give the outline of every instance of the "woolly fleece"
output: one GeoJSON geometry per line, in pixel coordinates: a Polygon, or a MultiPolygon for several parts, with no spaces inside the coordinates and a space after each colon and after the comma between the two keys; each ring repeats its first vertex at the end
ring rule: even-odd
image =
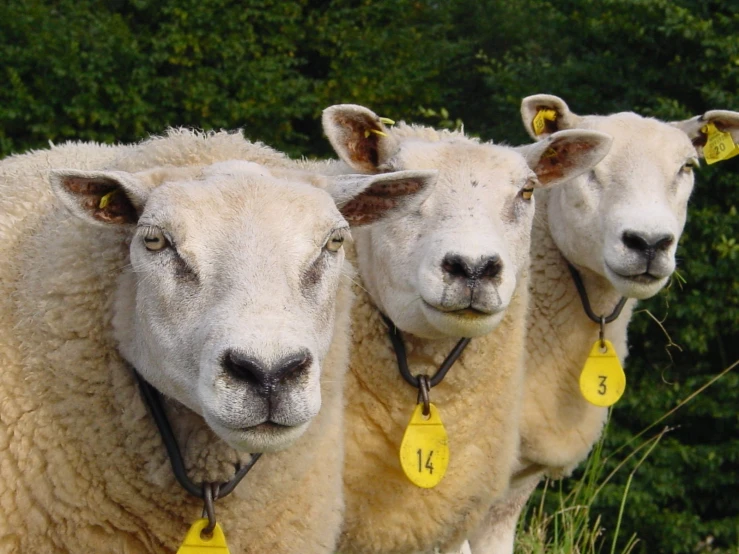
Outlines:
{"type": "MultiPolygon", "coordinates": [[[[291,163],[279,153],[226,132],[203,134],[174,129],[166,136],[129,147],[71,143],[9,158],[0,163],[0,352],[0,553],[33,552],[49,554],[68,552],[131,553],[175,552],[192,521],[201,515],[202,503],[182,490],[173,477],[165,450],[151,417],[143,403],[131,371],[117,353],[111,334],[112,302],[118,275],[127,263],[126,235],[116,230],[92,229],[60,207],[49,189],[48,170],[54,168],[142,170],[162,165],[201,165],[229,159],[244,159],[276,167],[291,167],[291,163]]],[[[232,552],[333,552],[342,513],[341,474],[341,393],[345,366],[348,361],[349,287],[342,284],[337,302],[337,332],[323,367],[321,412],[295,446],[283,452],[265,455],[231,496],[216,503],[216,510],[232,552]]],[[[215,437],[200,417],[169,400],[166,406],[192,479],[226,480],[233,475],[235,464],[246,461],[215,437]]]]}
{"type": "MultiPolygon", "coordinates": [[[[400,375],[386,325],[372,299],[359,283],[355,288],[357,299],[352,312],[353,345],[346,385],[344,490],[346,515],[338,551],[343,554],[360,553],[404,554],[458,551],[467,536],[480,524],[494,502],[506,493],[519,442],[518,419],[523,374],[525,318],[528,304],[526,271],[518,276],[516,291],[501,323],[494,331],[472,341],[441,384],[431,390],[431,400],[437,407],[449,437],[450,461],[446,477],[433,489],[419,489],[405,477],[399,462],[400,443],[417,400],[417,390],[406,383],[400,375]]],[[[433,374],[459,339],[426,340],[403,333],[412,374],[433,374]]],[[[437,132],[429,128],[400,124],[386,131],[393,138],[409,138],[427,141],[475,141],[459,133],[437,132]]]]}

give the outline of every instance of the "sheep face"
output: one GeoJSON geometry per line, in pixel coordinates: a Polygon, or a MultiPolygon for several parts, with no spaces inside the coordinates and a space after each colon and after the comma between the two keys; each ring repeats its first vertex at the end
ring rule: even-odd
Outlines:
{"type": "Polygon", "coordinates": [[[694,184],[693,167],[697,162],[695,150],[685,134],[673,127],[655,120],[642,118],[633,114],[618,114],[613,116],[584,118],[583,127],[608,132],[615,139],[610,153],[593,171],[552,192],[549,213],[550,228],[555,242],[568,260],[602,274],[624,297],[647,298],[657,293],[665,284],[675,269],[675,250],[686,221],[687,205],[694,184]]]}
{"type": "MultiPolygon", "coordinates": [[[[269,171],[235,170],[227,164],[225,170],[169,169],[137,174],[61,171],[51,176],[55,191],[75,214],[95,224],[127,229],[130,264],[119,277],[112,323],[121,354],[155,387],[199,414],[220,437],[239,450],[255,452],[282,449],[300,437],[321,406],[320,369],[333,337],[336,295],[342,277],[343,243],[349,225],[328,193],[303,181],[269,177],[269,171]]],[[[367,186],[368,176],[341,184],[343,200],[367,186]]]]}
{"type": "Polygon", "coordinates": [[[441,169],[439,178],[424,202],[403,217],[389,218],[381,223],[354,232],[358,255],[358,265],[365,285],[380,309],[402,329],[421,337],[436,338],[447,336],[478,336],[493,330],[501,320],[512,298],[520,272],[527,264],[533,203],[528,190],[536,185],[536,177],[522,156],[511,149],[468,142],[452,143],[438,142],[403,145],[384,169],[441,169]]]}
{"type": "Polygon", "coordinates": [[[675,269],[675,251],[686,220],[687,204],[694,184],[693,167],[697,166],[698,153],[687,134],[672,125],[631,113],[623,113],[606,116],[577,116],[557,97],[540,95],[523,100],[522,114],[527,127],[539,109],[551,109],[558,115],[547,130],[536,138],[548,137],[548,131],[563,128],[577,128],[595,130],[611,134],[614,143],[607,156],[589,173],[574,179],[551,193],[548,208],[549,228],[554,241],[564,256],[573,264],[587,268],[606,278],[621,295],[634,298],[647,298],[657,293],[665,284],[675,269]]]}
{"type": "Polygon", "coordinates": [[[366,287],[378,307],[402,330],[424,338],[473,337],[488,333],[500,323],[513,296],[522,272],[528,265],[530,233],[534,211],[533,188],[555,185],[566,175],[586,171],[605,155],[610,139],[600,133],[587,133],[555,137],[544,146],[521,150],[478,142],[459,133],[439,133],[430,129],[403,125],[387,130],[376,115],[361,106],[344,105],[331,107],[324,112],[324,128],[336,151],[346,163],[358,170],[378,172],[417,169],[438,169],[440,176],[421,204],[410,207],[404,214],[354,232],[360,272],[366,287]]]}

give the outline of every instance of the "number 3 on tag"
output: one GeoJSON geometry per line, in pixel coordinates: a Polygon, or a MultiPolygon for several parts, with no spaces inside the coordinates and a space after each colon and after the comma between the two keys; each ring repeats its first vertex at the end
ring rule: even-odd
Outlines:
{"type": "Polygon", "coordinates": [[[429,404],[430,412],[427,417],[422,414],[423,404],[418,404],[405,431],[400,450],[400,460],[404,473],[412,483],[421,488],[433,488],[442,480],[448,466],[449,456],[448,437],[437,410],[434,404],[429,404]]]}
{"type": "Polygon", "coordinates": [[[623,369],[610,341],[604,340],[604,349],[601,348],[600,339],[593,346],[581,373],[579,381],[581,393],[588,402],[597,406],[606,407],[613,405],[620,399],[625,389],[626,380],[623,369]]]}

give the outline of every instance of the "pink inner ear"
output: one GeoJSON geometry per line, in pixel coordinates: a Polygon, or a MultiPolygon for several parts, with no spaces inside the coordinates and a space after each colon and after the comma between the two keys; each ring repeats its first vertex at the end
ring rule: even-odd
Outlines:
{"type": "Polygon", "coordinates": [[[380,219],[393,209],[397,208],[402,198],[418,192],[423,186],[422,181],[415,179],[404,180],[375,183],[359,195],[345,204],[341,209],[341,213],[351,225],[364,225],[372,223],[380,219]]]}
{"type": "Polygon", "coordinates": [[[368,116],[358,116],[354,113],[353,116],[340,115],[335,118],[335,124],[343,130],[342,137],[348,155],[352,163],[367,171],[375,171],[379,163],[378,143],[379,135],[368,131],[381,130],[368,116]],[[369,132],[369,137],[365,135],[369,132]]]}
{"type": "Polygon", "coordinates": [[[106,179],[96,178],[66,177],[63,182],[64,187],[77,199],[82,209],[88,212],[93,218],[103,222],[117,224],[126,224],[135,223],[138,219],[137,212],[127,196],[118,184],[106,179]],[[109,198],[107,204],[104,208],[100,208],[101,199],[110,192],[115,192],[109,198]]]}
{"type": "Polygon", "coordinates": [[[413,194],[419,191],[422,187],[422,183],[418,180],[408,179],[409,180],[381,182],[371,185],[361,196],[363,197],[367,195],[381,197],[400,197],[413,194]]]}
{"type": "Polygon", "coordinates": [[[554,144],[549,149],[555,153],[552,155],[543,154],[537,165],[535,172],[539,177],[540,182],[544,184],[557,179],[564,177],[565,170],[569,168],[584,154],[592,150],[595,145],[587,142],[567,142],[563,144],[554,144]]]}
{"type": "Polygon", "coordinates": [[[350,224],[357,225],[369,224],[380,219],[387,212],[396,207],[397,202],[394,198],[361,195],[347,203],[344,207],[341,208],[341,213],[350,224]]]}

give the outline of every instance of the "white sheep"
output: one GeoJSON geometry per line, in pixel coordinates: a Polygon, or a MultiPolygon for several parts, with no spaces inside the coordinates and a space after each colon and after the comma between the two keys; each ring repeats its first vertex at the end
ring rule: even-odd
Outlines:
{"type": "MultiPolygon", "coordinates": [[[[340,105],[324,110],[324,130],[341,159],[352,169],[370,173],[414,169],[439,169],[438,180],[408,206],[408,212],[354,232],[361,285],[353,312],[353,346],[346,387],[344,492],[347,506],[339,553],[424,553],[457,551],[471,530],[478,526],[494,501],[505,493],[517,450],[519,397],[522,377],[530,226],[533,218],[532,190],[551,186],[591,168],[606,153],[611,139],[601,133],[570,131],[523,149],[527,159],[510,147],[482,143],[463,134],[401,124],[389,129],[373,112],[360,106],[340,105]],[[411,374],[433,374],[461,337],[474,337],[441,384],[430,390],[430,401],[437,407],[448,434],[450,457],[447,473],[435,488],[427,489],[414,486],[401,470],[398,448],[417,401],[417,390],[402,379],[381,313],[386,315],[404,334],[411,374]]],[[[432,478],[443,461],[428,448],[410,451],[413,477],[432,478]]],[[[398,191],[389,189],[380,201],[391,197],[398,191]]]]}
{"type": "Polygon", "coordinates": [[[164,404],[192,482],[227,482],[254,452],[267,452],[230,497],[216,501],[216,515],[234,552],[333,553],[342,517],[342,389],[349,348],[350,268],[343,266],[342,244],[349,222],[368,222],[404,203],[398,202],[365,213],[358,199],[373,189],[428,180],[433,173],[327,178],[290,171],[293,163],[270,149],[225,132],[202,134],[178,129],[133,147],[70,143],[0,161],[0,423],[0,552],[49,554],[67,552],[123,553],[174,552],[191,523],[200,516],[203,503],[177,485],[158,431],[141,398],[132,367],[166,396],[164,404]],[[313,185],[334,191],[347,213],[343,218],[329,194],[313,185]],[[228,162],[208,168],[209,163],[234,159],[249,160],[248,164],[228,162]]]}
{"type": "MultiPolygon", "coordinates": [[[[670,124],[628,112],[604,116],[578,116],[571,112],[565,102],[556,96],[538,95],[525,98],[521,107],[522,121],[533,138],[545,140],[554,132],[566,129],[584,129],[601,131],[614,137],[611,151],[590,173],[576,177],[562,187],[538,194],[532,238],[530,285],[531,301],[526,343],[528,356],[521,427],[521,458],[509,497],[492,511],[489,521],[471,541],[473,552],[512,553],[516,522],[527,499],[543,475],[559,477],[569,474],[587,455],[601,433],[608,409],[587,402],[579,390],[580,374],[594,344],[599,340],[600,325],[587,316],[568,264],[572,264],[583,283],[593,314],[610,316],[622,297],[629,299],[614,322],[605,324],[604,338],[612,343],[621,364],[627,356],[626,330],[636,300],[653,296],[665,285],[675,268],[675,251],[685,223],[688,199],[694,183],[693,170],[702,155],[709,123],[722,131],[729,131],[739,142],[739,112],[712,111],[689,120],[670,124]]],[[[609,375],[597,384],[596,394],[608,394],[609,375]]]]}

